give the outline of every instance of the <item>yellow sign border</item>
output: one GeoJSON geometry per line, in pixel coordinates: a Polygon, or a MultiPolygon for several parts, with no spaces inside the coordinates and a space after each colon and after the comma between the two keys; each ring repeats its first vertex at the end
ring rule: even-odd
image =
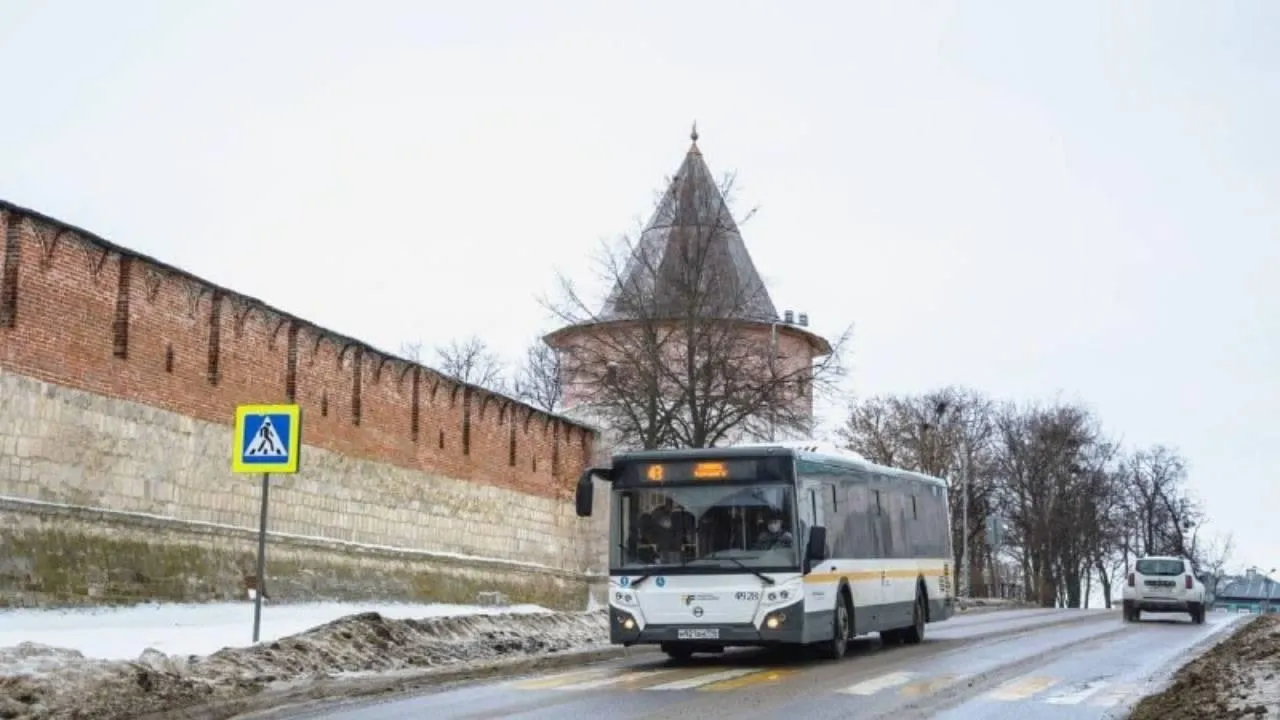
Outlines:
{"type": "Polygon", "coordinates": [[[233,430],[232,447],[232,472],[239,474],[294,474],[298,472],[301,446],[301,418],[300,405],[294,404],[272,405],[253,404],[237,406],[233,430]],[[243,463],[242,444],[246,421],[249,416],[257,417],[262,415],[287,415],[290,420],[289,438],[282,438],[287,444],[289,454],[287,462],[275,464],[243,463]]]}

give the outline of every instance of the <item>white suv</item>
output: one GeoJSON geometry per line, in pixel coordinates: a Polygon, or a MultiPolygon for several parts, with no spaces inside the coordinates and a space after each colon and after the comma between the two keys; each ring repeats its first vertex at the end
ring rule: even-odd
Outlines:
{"type": "Polygon", "coordinates": [[[1123,591],[1123,605],[1124,619],[1129,622],[1139,621],[1143,611],[1156,612],[1185,612],[1189,614],[1193,623],[1202,624],[1205,619],[1205,587],[1197,577],[1191,562],[1185,558],[1173,556],[1147,556],[1136,561],[1133,571],[1129,573],[1123,591]]]}

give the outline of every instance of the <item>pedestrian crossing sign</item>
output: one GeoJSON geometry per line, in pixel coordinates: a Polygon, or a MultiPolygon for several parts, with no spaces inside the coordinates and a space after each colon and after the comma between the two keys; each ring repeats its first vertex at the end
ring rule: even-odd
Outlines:
{"type": "Polygon", "coordinates": [[[262,473],[281,474],[292,474],[298,472],[300,443],[300,409],[298,405],[243,405],[237,407],[233,437],[232,469],[233,473],[256,474],[262,473]]]}

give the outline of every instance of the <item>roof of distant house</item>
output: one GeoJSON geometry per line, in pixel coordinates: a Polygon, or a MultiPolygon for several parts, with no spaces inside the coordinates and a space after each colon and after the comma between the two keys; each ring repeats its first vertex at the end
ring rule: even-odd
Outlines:
{"type": "Polygon", "coordinates": [[[1234,598],[1246,600],[1257,600],[1270,599],[1280,601],[1280,583],[1261,573],[1248,573],[1248,574],[1231,578],[1216,594],[1218,598],[1234,598]]]}

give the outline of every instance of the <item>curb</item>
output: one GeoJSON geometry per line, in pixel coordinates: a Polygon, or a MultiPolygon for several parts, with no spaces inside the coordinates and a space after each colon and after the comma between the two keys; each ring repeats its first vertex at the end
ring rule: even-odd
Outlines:
{"type": "Polygon", "coordinates": [[[332,708],[334,699],[351,700],[367,699],[372,696],[420,689],[464,681],[470,681],[585,665],[618,659],[656,654],[657,648],[641,648],[607,647],[596,649],[525,657],[490,663],[388,673],[358,677],[326,678],[302,686],[264,691],[254,695],[181,708],[166,709],[140,716],[135,720],[264,720],[287,717],[303,712],[310,706],[321,705],[332,708]]]}

